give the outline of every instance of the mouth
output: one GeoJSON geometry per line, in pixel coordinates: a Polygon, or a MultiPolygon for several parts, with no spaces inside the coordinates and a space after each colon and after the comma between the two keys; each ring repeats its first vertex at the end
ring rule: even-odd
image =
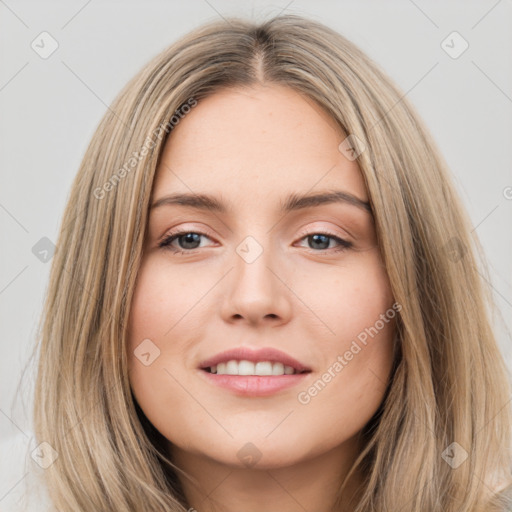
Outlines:
{"type": "Polygon", "coordinates": [[[311,372],[311,369],[286,353],[270,347],[256,350],[241,346],[218,354],[200,363],[199,368],[211,374],[224,375],[261,376],[272,376],[291,375],[311,372]]]}
{"type": "Polygon", "coordinates": [[[220,375],[262,376],[271,376],[292,375],[300,373],[309,373],[308,370],[299,371],[295,368],[281,362],[261,361],[254,362],[246,360],[237,360],[233,359],[226,362],[222,362],[215,365],[206,367],[201,369],[209,373],[220,375]]]}
{"type": "Polygon", "coordinates": [[[311,369],[284,352],[271,348],[266,348],[255,350],[244,347],[239,347],[219,354],[200,363],[199,369],[209,382],[234,392],[239,395],[254,396],[263,396],[272,394],[295,385],[307,374],[311,373],[311,369]]]}

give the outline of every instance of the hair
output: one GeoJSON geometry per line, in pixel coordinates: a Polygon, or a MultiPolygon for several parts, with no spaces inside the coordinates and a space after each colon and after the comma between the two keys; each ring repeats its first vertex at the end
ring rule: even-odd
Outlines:
{"type": "Polygon", "coordinates": [[[357,469],[364,475],[364,485],[353,512],[382,512],[392,510],[460,512],[503,511],[512,504],[510,386],[506,367],[491,326],[492,294],[482,279],[482,250],[454,188],[447,165],[416,111],[389,77],[353,43],[321,23],[295,15],[283,15],[257,23],[235,18],[206,24],[189,33],[156,56],[123,88],[100,122],[81,162],[63,217],[37,337],[38,363],[34,401],[34,429],[37,440],[48,442],[60,456],[43,474],[53,504],[58,510],[184,511],[188,508],[175,467],[164,451],[162,437],[145,417],[131,392],[127,367],[127,323],[142,254],[153,182],[163,147],[174,126],[196,103],[222,89],[276,84],[292,88],[325,109],[361,151],[356,160],[366,184],[380,248],[394,298],[401,306],[396,325],[397,358],[383,402],[364,430],[365,445],[339,490],[339,494],[357,469]],[[468,456],[456,469],[445,461],[447,448],[468,456]]]}

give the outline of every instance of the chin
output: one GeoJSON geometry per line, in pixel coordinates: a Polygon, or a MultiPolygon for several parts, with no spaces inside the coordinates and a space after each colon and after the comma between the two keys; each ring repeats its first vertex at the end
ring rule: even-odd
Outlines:
{"type": "Polygon", "coordinates": [[[218,443],[214,452],[211,445],[205,446],[203,451],[199,447],[194,450],[196,456],[207,458],[219,464],[238,469],[242,468],[267,470],[291,466],[315,455],[312,451],[304,452],[304,442],[299,443],[295,440],[279,438],[271,439],[260,439],[261,435],[256,435],[251,442],[251,436],[244,436],[243,440],[238,438],[231,439],[228,443],[218,443]]]}

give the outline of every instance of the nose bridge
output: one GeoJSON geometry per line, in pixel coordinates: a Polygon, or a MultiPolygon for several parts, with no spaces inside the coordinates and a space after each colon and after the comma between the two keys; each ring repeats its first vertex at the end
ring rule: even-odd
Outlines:
{"type": "Polygon", "coordinates": [[[242,286],[250,286],[244,293],[253,292],[253,295],[270,293],[270,290],[264,288],[274,287],[274,285],[270,268],[277,265],[277,256],[272,248],[271,235],[260,233],[256,235],[247,235],[238,245],[235,250],[236,256],[234,260],[235,269],[234,276],[238,289],[242,286]]]}
{"type": "Polygon", "coordinates": [[[261,230],[256,234],[248,235],[236,246],[233,261],[234,268],[231,277],[228,281],[228,288],[224,301],[223,313],[226,318],[243,317],[252,322],[260,321],[266,318],[277,318],[286,319],[290,311],[290,304],[286,287],[277,276],[281,271],[280,259],[276,249],[276,245],[271,242],[271,235],[261,230]]]}

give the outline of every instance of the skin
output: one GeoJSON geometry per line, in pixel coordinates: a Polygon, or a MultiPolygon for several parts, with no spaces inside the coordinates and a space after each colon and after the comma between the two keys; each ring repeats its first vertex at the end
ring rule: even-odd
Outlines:
{"type": "MultiPolygon", "coordinates": [[[[278,209],[290,192],[301,194],[343,189],[366,202],[369,198],[359,167],[337,148],[346,137],[331,117],[309,98],[281,85],[261,85],[249,88],[225,89],[201,101],[176,125],[167,141],[154,184],[152,203],[173,192],[212,194],[228,206],[225,213],[200,210],[180,205],[164,205],[151,210],[146,244],[131,310],[129,333],[129,371],[132,390],[145,415],[168,441],[172,460],[197,482],[181,479],[190,505],[200,512],[212,511],[332,511],[336,490],[362,447],[357,435],[380,406],[392,367],[394,322],[388,322],[338,373],[331,369],[361,332],[372,326],[394,303],[378,246],[372,214],[349,203],[325,204],[283,214],[278,209]],[[200,362],[220,352],[238,346],[278,348],[307,365],[313,370],[296,386],[265,397],[240,396],[210,383],[198,367],[200,362]],[[247,236],[253,237],[262,249],[261,255],[249,264],[236,250],[247,236]],[[171,245],[189,253],[177,254],[159,244],[170,232],[207,233],[196,241],[176,238],[171,245]],[[133,353],[144,339],[149,339],[161,352],[147,367],[133,353]],[[330,368],[334,377],[306,404],[297,398],[330,368]],[[315,242],[310,235],[326,232],[352,243],[352,247],[336,252],[340,245],[332,237],[315,242]],[[238,454],[243,447],[260,460],[250,466],[238,454]]],[[[357,475],[343,496],[346,504],[354,492],[357,475]]]]}

